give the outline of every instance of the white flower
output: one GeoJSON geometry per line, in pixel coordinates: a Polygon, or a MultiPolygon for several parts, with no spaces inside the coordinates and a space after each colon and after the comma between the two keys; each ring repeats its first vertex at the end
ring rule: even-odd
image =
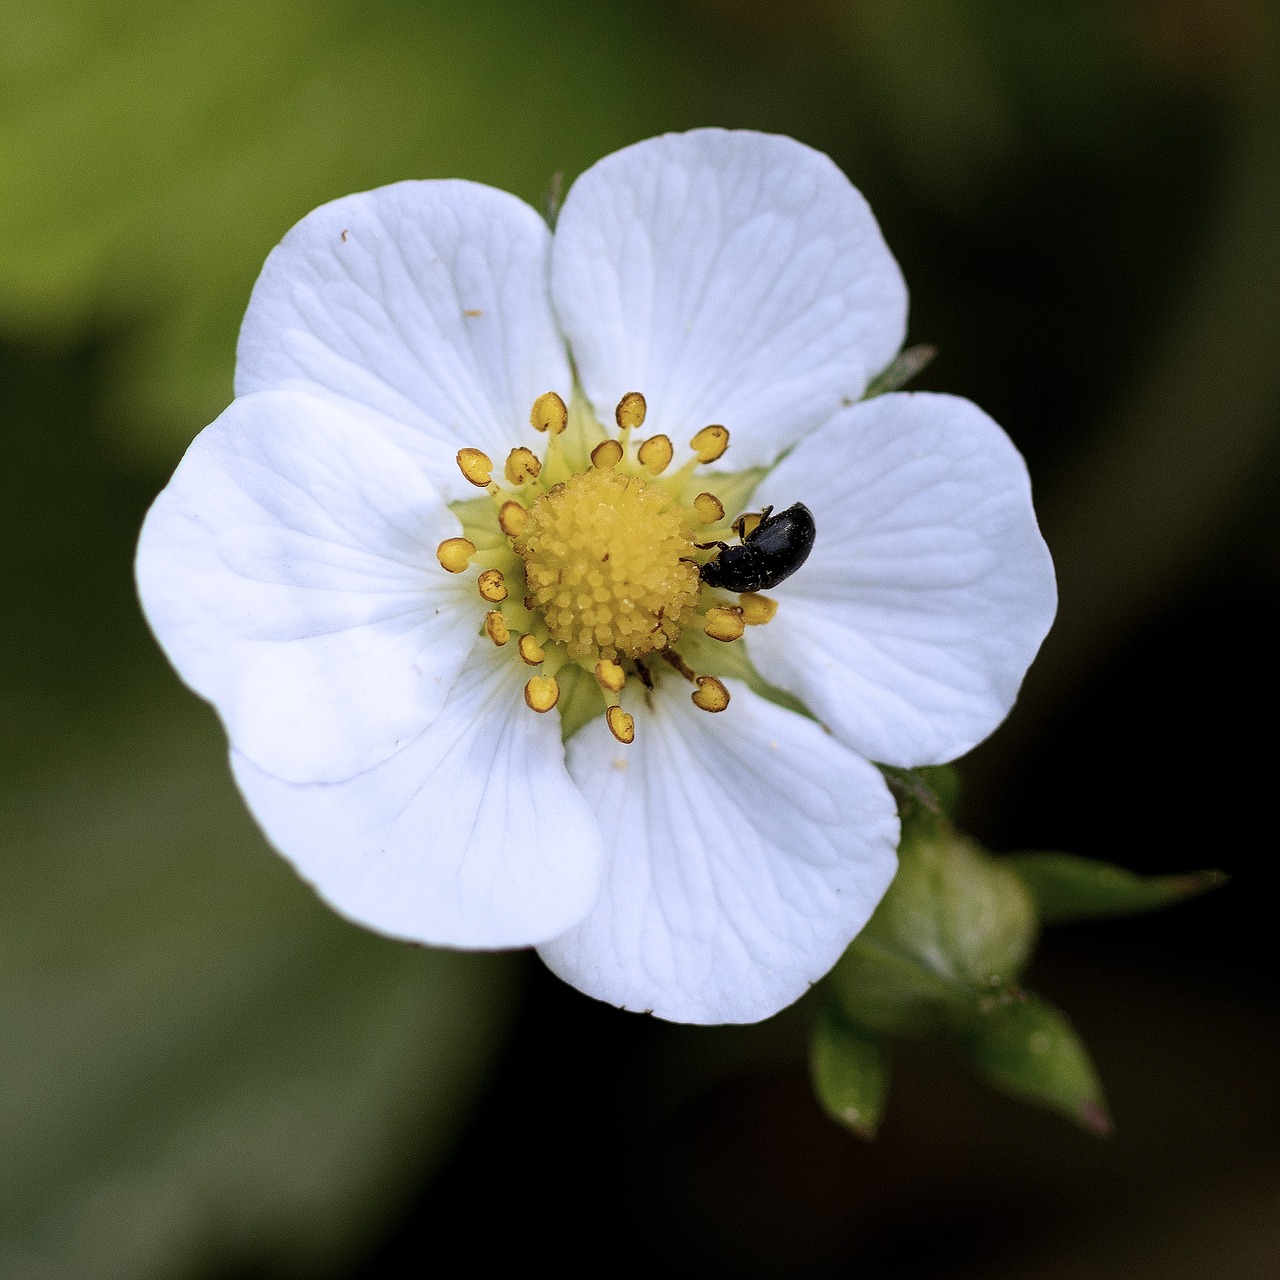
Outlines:
{"type": "Polygon", "coordinates": [[[898,824],[877,762],[909,767],[956,758],[1005,716],[1055,611],[1052,566],[1035,524],[1024,463],[1000,428],[968,401],[929,393],[858,397],[901,346],[906,290],[866,203],[826,157],[783,137],[703,130],[645,141],[600,161],[571,188],[555,232],[514,196],[463,181],[406,182],[332,202],[304,218],[270,256],[251,298],[239,344],[235,403],[196,440],[146,519],[137,574],[146,615],[181,676],[222,714],[237,782],[270,840],[339,912],[391,936],[465,948],[537,945],[553,970],[587,994],[685,1022],[752,1022],[785,1007],[827,971],[868,918],[894,874],[898,824]],[[755,509],[805,503],[817,522],[813,553],[767,597],[710,588],[698,573],[749,501],[755,509]]]}

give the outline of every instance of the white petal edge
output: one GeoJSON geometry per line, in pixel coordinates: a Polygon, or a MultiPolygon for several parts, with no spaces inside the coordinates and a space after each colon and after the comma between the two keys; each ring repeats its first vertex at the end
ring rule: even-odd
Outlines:
{"type": "Polygon", "coordinates": [[[780,606],[772,623],[748,630],[747,649],[765,679],[798,697],[846,744],[869,759],[905,767],[945,762],[961,755],[988,736],[1006,716],[1056,613],[1056,588],[1051,557],[1037,526],[1025,463],[1005,432],[977,406],[959,397],[926,393],[882,395],[838,414],[786,457],[758,488],[752,503],[786,506],[802,500],[815,515],[817,539],[807,564],[772,592],[780,606]]]}
{"type": "Polygon", "coordinates": [[[725,425],[731,433],[730,463],[735,470],[771,462],[781,450],[815,428],[843,403],[855,400],[898,350],[905,333],[907,297],[902,277],[866,201],[828,157],[789,138],[755,132],[702,129],[646,140],[604,158],[574,182],[559,217],[552,254],[552,295],[586,393],[606,424],[624,392],[641,391],[649,404],[645,434],[664,432],[681,451],[692,433],[711,423],[725,425]]]}
{"type": "Polygon", "coordinates": [[[237,351],[236,393],[291,387],[333,394],[372,408],[400,427],[400,442],[420,455],[429,477],[449,500],[475,496],[457,470],[454,455],[463,446],[481,448],[498,462],[510,447],[536,439],[528,418],[535,397],[554,389],[568,401],[571,379],[566,352],[552,315],[548,286],[550,231],[534,210],[506,192],[462,180],[407,181],[334,200],[305,216],[270,254],[251,296],[237,351]]]}
{"type": "Polygon", "coordinates": [[[135,568],[144,613],[182,679],[218,709],[234,747],[264,769],[294,782],[334,781],[366,770],[417,736],[436,717],[473,641],[482,616],[472,582],[444,572],[434,554],[440,540],[460,534],[461,526],[412,459],[366,419],[300,392],[266,392],[239,398],[196,439],[145,519],[135,568]]]}
{"type": "Polygon", "coordinates": [[[894,876],[899,829],[894,803],[878,771],[833,740],[814,722],[766,701],[739,683],[730,683],[732,699],[726,711],[712,715],[692,707],[686,687],[669,677],[654,690],[651,706],[635,706],[636,740],[629,748],[615,743],[600,720],[591,722],[569,741],[568,769],[599,818],[607,867],[599,901],[584,922],[539,950],[554,973],[594,998],[673,1021],[706,1024],[755,1022],[792,1003],[829,970],[868,919],[894,876]]]}
{"type": "Polygon", "coordinates": [[[348,918],[390,936],[428,944],[472,948],[529,946],[553,937],[583,918],[596,900],[601,870],[600,838],[596,820],[566,773],[558,715],[532,713],[522,698],[524,670],[513,655],[481,639],[467,661],[441,713],[412,744],[365,774],[337,784],[292,785],[273,778],[233,751],[232,764],[238,785],[268,839],[331,906],[348,918]]]}

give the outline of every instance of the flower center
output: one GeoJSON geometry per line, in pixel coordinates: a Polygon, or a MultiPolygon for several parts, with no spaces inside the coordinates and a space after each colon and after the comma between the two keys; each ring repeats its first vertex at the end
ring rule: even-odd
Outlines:
{"type": "Polygon", "coordinates": [[[535,499],[522,532],[512,542],[525,565],[526,605],[542,614],[551,639],[564,645],[571,658],[635,659],[674,642],[697,607],[701,585],[693,540],[684,511],[667,491],[641,477],[593,467],[535,499]]]}
{"type": "Polygon", "coordinates": [[[703,711],[719,712],[729,704],[729,690],[712,670],[741,676],[749,666],[736,643],[749,625],[764,625],[774,616],[776,603],[743,587],[732,574],[713,585],[703,576],[704,563],[726,549],[725,537],[749,538],[759,515],[727,521],[725,499],[743,500],[760,473],[695,478],[699,467],[718,461],[729,445],[729,432],[721,425],[704,426],[689,441],[693,457],[669,475],[675,449],[663,433],[633,443],[633,432],[646,421],[645,397],[630,391],[616,407],[617,436],[607,434],[575,396],[576,426],[559,394],[547,392],[534,403],[530,425],[549,438],[542,459],[524,445],[511,450],[497,480],[493,461],[479,449],[463,448],[456,459],[463,476],[489,497],[455,505],[468,536],[448,538],[437,547],[438,563],[450,573],[465,574],[482,561],[474,583],[486,609],[481,629],[497,647],[509,645],[531,674],[524,683],[524,701],[536,712],[546,713],[566,699],[566,733],[602,711],[615,738],[625,744],[634,739],[634,718],[620,704],[632,676],[643,692],[654,685],[653,657],[695,685],[691,701],[703,711]],[[739,586],[734,596],[722,582],[739,586]],[[701,487],[711,479],[718,492],[701,487]]]}

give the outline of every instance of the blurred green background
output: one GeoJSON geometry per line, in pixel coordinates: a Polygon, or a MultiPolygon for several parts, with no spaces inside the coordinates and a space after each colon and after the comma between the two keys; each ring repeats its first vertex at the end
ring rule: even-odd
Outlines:
{"type": "Polygon", "coordinates": [[[1277,605],[1280,585],[1280,22],[1268,0],[636,0],[230,2],[0,1],[0,513],[5,571],[0,753],[0,1274],[27,1277],[414,1276],[457,1255],[489,1267],[746,1275],[897,1277],[1271,1277],[1280,1273],[1280,1023],[1272,968],[1277,605]],[[1236,877],[1225,892],[1155,918],[1051,933],[1033,969],[1034,985],[1069,1010],[1099,1061],[1119,1130],[1105,1143],[987,1091],[927,1047],[899,1050],[887,1123],[869,1146],[824,1120],[808,1089],[803,1008],[756,1029],[693,1030],[613,1012],[556,983],[530,957],[433,954],[366,935],[328,913],[263,844],[234,793],[213,713],[181,689],[142,625],[131,589],[130,556],[142,514],[192,436],[229,401],[236,327],[264,254],[295,219],[326,198],[404,177],[464,176],[541,201],[553,178],[651,133],[711,123],[786,132],[829,152],[869,197],[913,290],[911,337],[942,349],[919,385],[971,395],[1002,422],[1028,457],[1061,582],[1063,612],[1011,720],[963,765],[965,823],[995,849],[1064,848],[1151,872],[1220,865],[1236,877]]]}

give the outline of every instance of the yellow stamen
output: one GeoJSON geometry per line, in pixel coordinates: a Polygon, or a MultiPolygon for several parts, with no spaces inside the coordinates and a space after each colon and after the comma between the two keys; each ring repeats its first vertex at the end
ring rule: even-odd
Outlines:
{"type": "Polygon", "coordinates": [[[707,525],[714,524],[723,519],[725,513],[724,506],[716,496],[708,492],[701,492],[693,499],[693,508],[700,522],[707,525]]]}
{"type": "Polygon", "coordinates": [[[547,432],[549,429],[554,436],[563,432],[567,426],[568,412],[563,399],[553,390],[541,395],[535,400],[530,417],[531,424],[538,432],[547,432]]]}
{"type": "Polygon", "coordinates": [[[628,745],[634,742],[635,734],[634,718],[619,706],[615,705],[607,707],[606,718],[608,727],[615,738],[624,745],[628,745]]]}
{"type": "Polygon", "coordinates": [[[508,597],[508,590],[505,583],[504,576],[500,570],[491,568],[481,573],[477,580],[477,587],[482,598],[491,603],[500,603],[508,597]]]}
{"type": "Polygon", "coordinates": [[[598,469],[610,469],[616,466],[622,459],[624,455],[623,448],[617,440],[607,439],[596,446],[591,453],[591,463],[598,469]]]}
{"type": "Polygon", "coordinates": [[[603,689],[612,693],[618,693],[625,687],[626,675],[622,667],[616,663],[606,659],[602,659],[595,665],[595,677],[603,689]]]}
{"type": "Polygon", "coordinates": [[[538,666],[545,660],[546,654],[533,635],[526,633],[519,638],[518,645],[519,655],[526,664],[532,666],[538,666]]]}
{"type": "Polygon", "coordinates": [[[500,647],[506,644],[511,636],[507,624],[500,611],[494,610],[487,613],[485,619],[485,629],[488,636],[496,646],[500,647]]]}
{"type": "Polygon", "coordinates": [[[499,528],[509,537],[516,537],[524,528],[528,521],[528,510],[520,503],[512,499],[503,503],[499,511],[498,518],[499,528]]]}
{"type": "Polygon", "coordinates": [[[761,513],[745,513],[736,521],[734,527],[740,539],[744,541],[756,530],[763,518],[761,513]]]}
{"type": "Polygon", "coordinates": [[[442,541],[438,546],[436,553],[438,561],[445,570],[454,574],[460,574],[469,567],[471,557],[475,555],[477,549],[475,544],[465,537],[453,537],[442,541]]]}
{"type": "Polygon", "coordinates": [[[690,695],[693,703],[701,709],[712,713],[723,711],[730,703],[730,694],[725,685],[716,677],[704,675],[697,677],[697,690],[690,695]]]}
{"type": "Polygon", "coordinates": [[[740,607],[726,606],[717,606],[708,610],[704,622],[705,633],[711,638],[727,643],[741,638],[745,629],[744,612],[740,607]]]}
{"type": "Polygon", "coordinates": [[[510,484],[519,485],[537,478],[541,472],[542,464],[530,449],[523,447],[517,447],[511,451],[505,463],[504,474],[510,484]]]}
{"type": "Polygon", "coordinates": [[[696,433],[690,441],[690,445],[694,450],[700,463],[707,464],[717,460],[725,453],[729,443],[729,431],[722,425],[709,425],[696,433]]]}
{"type": "Polygon", "coordinates": [[[739,599],[744,623],[753,626],[767,624],[777,613],[778,603],[775,599],[756,593],[743,593],[739,599]]]}
{"type": "Polygon", "coordinates": [[[467,447],[459,450],[456,459],[463,476],[472,484],[478,487],[487,488],[491,482],[493,462],[482,450],[467,447]]]}
{"type": "Polygon", "coordinates": [[[638,451],[638,460],[652,475],[659,475],[671,462],[673,455],[673,447],[669,438],[662,433],[649,438],[642,443],[638,451]]]}
{"type": "Polygon", "coordinates": [[[618,403],[615,413],[615,419],[619,428],[626,431],[640,427],[645,420],[647,409],[645,397],[639,392],[633,391],[625,394],[618,403]]]}
{"type": "Polygon", "coordinates": [[[525,684],[524,695],[527,705],[536,712],[545,713],[553,709],[558,701],[560,691],[557,679],[553,676],[534,675],[525,684]]]}

